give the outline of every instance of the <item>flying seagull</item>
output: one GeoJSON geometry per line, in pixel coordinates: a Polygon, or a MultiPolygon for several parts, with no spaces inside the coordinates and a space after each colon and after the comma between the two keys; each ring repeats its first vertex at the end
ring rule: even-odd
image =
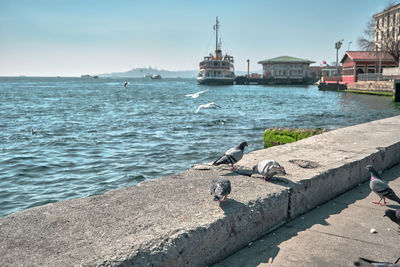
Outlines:
{"type": "Polygon", "coordinates": [[[217,107],[221,108],[221,106],[220,106],[214,102],[211,102],[211,103],[200,105],[197,109],[195,113],[198,113],[199,112],[201,108],[210,108],[217,107]]]}
{"type": "Polygon", "coordinates": [[[223,164],[231,164],[232,169],[235,169],[233,165],[242,159],[245,147],[248,146],[247,142],[241,142],[237,147],[231,148],[228,150],[220,157],[214,162],[213,161],[213,165],[218,165],[216,166],[223,164]]]}
{"type": "Polygon", "coordinates": [[[188,94],[185,96],[195,98],[199,97],[199,95],[208,91],[208,88],[207,90],[201,91],[191,94],[188,94]]]}
{"type": "Polygon", "coordinates": [[[395,210],[394,210],[389,209],[385,210],[385,215],[382,217],[389,217],[389,219],[393,221],[395,223],[399,225],[399,233],[400,231],[400,211],[399,209],[395,210]]]}
{"type": "Polygon", "coordinates": [[[278,162],[274,160],[263,160],[253,167],[253,173],[256,173],[261,174],[265,181],[266,181],[271,178],[275,175],[279,173],[286,175],[285,169],[278,162]]]}
{"type": "Polygon", "coordinates": [[[221,202],[225,200],[226,200],[227,196],[231,191],[231,185],[229,180],[225,179],[216,179],[218,180],[213,180],[211,184],[210,191],[211,195],[213,196],[213,200],[216,201],[221,202]]]}
{"type": "Polygon", "coordinates": [[[384,204],[380,204],[385,207],[386,203],[387,203],[385,199],[387,198],[396,202],[400,204],[400,199],[385,181],[381,180],[381,178],[377,171],[376,171],[372,165],[367,165],[365,168],[369,171],[371,175],[370,182],[370,186],[371,190],[377,194],[380,198],[379,202],[372,202],[379,205],[382,199],[384,200],[384,204]]]}
{"type": "Polygon", "coordinates": [[[124,83],[124,88],[126,88],[129,83],[126,81],[124,83]]]}

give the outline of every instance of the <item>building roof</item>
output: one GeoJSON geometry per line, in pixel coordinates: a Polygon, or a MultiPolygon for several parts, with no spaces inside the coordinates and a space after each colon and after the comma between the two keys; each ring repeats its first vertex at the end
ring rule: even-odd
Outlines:
{"type": "Polygon", "coordinates": [[[258,62],[258,64],[273,63],[309,63],[307,64],[316,63],[313,61],[311,61],[307,59],[298,58],[294,57],[286,56],[279,56],[281,57],[276,57],[274,58],[261,61],[258,62]]]}
{"type": "Polygon", "coordinates": [[[396,9],[400,8],[400,4],[397,4],[392,6],[388,8],[387,8],[384,10],[373,15],[373,19],[374,17],[375,19],[380,16],[384,14],[392,11],[396,9]]]}
{"type": "Polygon", "coordinates": [[[347,51],[343,57],[341,61],[342,64],[346,58],[347,57],[348,57],[353,61],[375,61],[381,59],[379,60],[388,61],[394,61],[393,57],[389,54],[385,52],[364,51],[363,51],[347,51]]]}

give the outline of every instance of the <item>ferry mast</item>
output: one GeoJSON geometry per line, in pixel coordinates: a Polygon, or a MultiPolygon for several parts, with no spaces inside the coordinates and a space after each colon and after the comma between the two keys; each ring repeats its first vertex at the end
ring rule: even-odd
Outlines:
{"type": "Polygon", "coordinates": [[[218,32],[219,26],[218,15],[216,18],[216,25],[214,25],[214,27],[216,31],[216,43],[215,54],[217,54],[218,46],[218,32]]]}

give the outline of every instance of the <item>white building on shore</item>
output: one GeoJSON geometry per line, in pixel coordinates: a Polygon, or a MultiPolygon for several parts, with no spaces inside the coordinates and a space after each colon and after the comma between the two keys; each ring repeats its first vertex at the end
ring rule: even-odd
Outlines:
{"type": "Polygon", "coordinates": [[[290,80],[297,81],[302,81],[308,78],[309,69],[309,65],[316,62],[305,59],[298,58],[287,56],[278,57],[257,62],[258,64],[262,64],[263,68],[263,78],[268,79],[290,80]]]}

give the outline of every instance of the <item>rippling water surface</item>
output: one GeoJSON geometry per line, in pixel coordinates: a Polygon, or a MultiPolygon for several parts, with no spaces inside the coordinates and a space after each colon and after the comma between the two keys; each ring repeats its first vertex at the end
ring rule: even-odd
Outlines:
{"type": "Polygon", "coordinates": [[[131,79],[127,89],[123,88],[123,79],[39,78],[0,78],[0,216],[51,202],[103,193],[110,190],[136,184],[147,179],[152,179],[186,170],[196,163],[212,161],[227,149],[243,141],[248,141],[249,147],[246,151],[263,148],[262,134],[265,128],[274,126],[297,127],[325,127],[331,129],[357,124],[400,114],[400,106],[391,102],[391,97],[385,97],[318,91],[316,86],[232,86],[210,87],[197,85],[194,79],[169,79],[155,80],[131,79]],[[213,101],[223,108],[213,109],[203,109],[196,114],[197,107],[213,101]],[[210,90],[194,100],[184,95],[206,89],[210,90]],[[36,129],[36,134],[32,134],[32,129],[36,129]]]}

